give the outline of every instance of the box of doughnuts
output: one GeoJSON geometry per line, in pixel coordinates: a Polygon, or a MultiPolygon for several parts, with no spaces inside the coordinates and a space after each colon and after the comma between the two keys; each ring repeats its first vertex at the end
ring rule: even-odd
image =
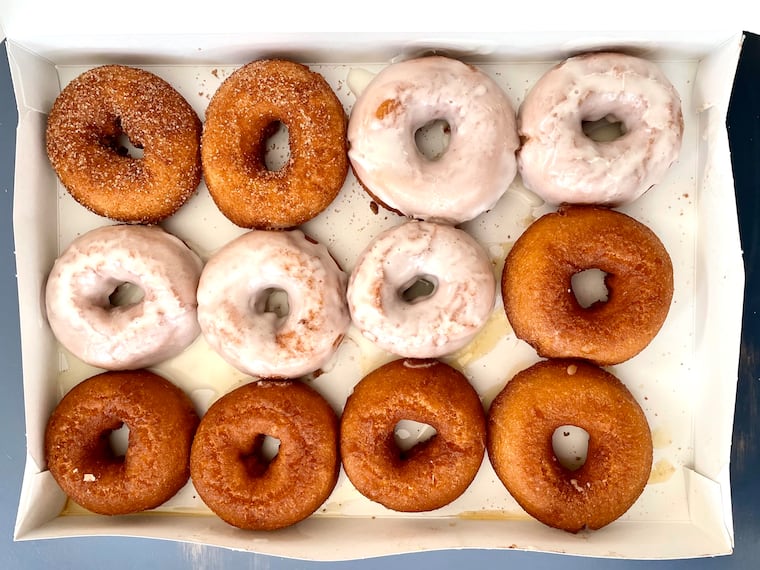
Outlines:
{"type": "Polygon", "coordinates": [[[14,536],[19,541],[104,534],[198,543],[300,559],[343,560],[440,549],[513,549],[620,558],[679,558],[731,554],[733,543],[729,465],[742,307],[743,271],[725,119],[743,35],[737,32],[376,33],[219,33],[195,29],[169,36],[147,26],[141,34],[92,35],[75,25],[54,35],[28,22],[29,8],[13,1],[3,23],[19,113],[13,212],[18,280],[28,452],[14,536]]]}

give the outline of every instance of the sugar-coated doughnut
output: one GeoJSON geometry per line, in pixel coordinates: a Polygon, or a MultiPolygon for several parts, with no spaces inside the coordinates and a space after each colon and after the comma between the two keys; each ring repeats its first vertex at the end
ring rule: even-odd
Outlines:
{"type": "Polygon", "coordinates": [[[224,215],[241,227],[261,229],[285,229],[297,226],[317,216],[332,202],[341,189],[348,170],[347,145],[345,137],[347,120],[343,107],[324,78],[304,65],[284,60],[272,59],[252,62],[234,71],[217,90],[208,105],[202,139],[202,157],[205,181],[214,201],[224,215]],[[269,170],[264,162],[266,142],[276,124],[281,122],[288,130],[290,154],[287,164],[278,170],[269,170]]]}
{"type": "Polygon", "coordinates": [[[188,480],[191,445],[199,419],[188,396],[165,378],[146,370],[104,372],[81,382],[68,392],[54,410],[47,423],[44,443],[48,469],[63,491],[74,501],[83,507],[98,514],[115,515],[133,513],[158,507],[177,493],[188,480]],[[117,456],[110,447],[109,434],[124,425],[129,429],[128,445],[124,456],[117,456]]]}
{"type": "Polygon", "coordinates": [[[56,260],[47,280],[45,295],[48,322],[58,341],[79,359],[91,365],[113,370],[149,367],[181,353],[198,335],[196,292],[202,266],[200,258],[179,239],[158,227],[121,224],[96,228],[75,239],[56,260]],[[142,299],[125,305],[112,303],[112,296],[124,284],[136,285],[143,293],[142,299]]]}
{"type": "Polygon", "coordinates": [[[522,143],[518,156],[518,167],[524,185],[549,203],[595,204],[613,206],[630,203],[659,182],[679,155],[682,141],[683,121],[680,96],[663,72],[653,62],[620,53],[604,52],[586,54],[567,59],[544,74],[528,93],[518,112],[518,128],[522,143]],[[605,118],[622,124],[623,135],[611,141],[598,142],[583,133],[583,121],[594,122],[605,118]]]}
{"type": "Polygon", "coordinates": [[[479,470],[485,453],[485,413],[477,393],[461,372],[439,361],[399,359],[382,366],[364,377],[356,386],[347,400],[341,419],[340,450],[344,471],[360,494],[393,510],[407,512],[431,511],[449,504],[466,490],[479,470]],[[437,431],[433,437],[402,452],[395,442],[394,431],[400,420],[409,420],[429,425],[437,431]]]}
{"type": "Polygon", "coordinates": [[[329,361],[339,345],[350,323],[350,318],[345,298],[347,276],[330,255],[326,247],[311,240],[298,230],[282,231],[255,230],[244,234],[224,246],[209,259],[202,273],[198,289],[198,318],[202,332],[208,344],[233,366],[250,375],[261,377],[293,378],[315,371],[329,361]],[[281,315],[266,306],[273,291],[282,291],[287,294],[288,312],[281,315]]]}
{"type": "Polygon", "coordinates": [[[244,529],[272,530],[292,525],[310,516],[329,496],[336,484],[340,465],[338,453],[338,419],[336,413],[318,392],[297,381],[281,381],[263,380],[247,384],[230,392],[215,402],[203,417],[192,445],[191,462],[191,477],[200,497],[209,508],[228,524],[244,529]],[[262,445],[266,436],[279,440],[279,449],[270,463],[262,452],[262,445]]]}
{"type": "Polygon", "coordinates": [[[651,471],[653,448],[651,433],[644,413],[632,394],[618,378],[598,367],[582,361],[558,359],[540,362],[518,373],[493,400],[488,413],[488,457],[502,483],[526,512],[546,525],[572,532],[585,528],[598,529],[617,519],[628,510],[643,492],[651,471]],[[571,470],[561,465],[553,450],[552,437],[556,429],[564,426],[575,426],[589,433],[587,456],[581,468],[571,470]]]}
{"type": "Polygon", "coordinates": [[[347,297],[352,320],[366,337],[385,350],[401,356],[419,358],[431,358],[451,353],[466,345],[484,325],[494,306],[496,285],[491,262],[483,248],[466,232],[445,224],[411,220],[380,233],[360,255],[349,280],[347,297]],[[433,288],[428,295],[406,299],[406,292],[422,279],[433,288]]]}
{"type": "Polygon", "coordinates": [[[673,267],[667,250],[653,231],[632,217],[610,209],[590,206],[566,206],[533,222],[518,239],[506,258],[502,278],[502,296],[507,317],[516,335],[533,346],[540,356],[583,358],[604,366],[619,363],[634,357],[651,342],[667,319],[673,294],[673,267]],[[607,301],[598,301],[586,308],[581,307],[572,289],[572,276],[587,269],[598,269],[606,273],[607,301]]]}
{"type": "Polygon", "coordinates": [[[86,71],[68,84],[56,99],[48,116],[46,136],[46,148],[51,164],[68,192],[80,203],[97,214],[122,222],[139,223],[155,223],[173,214],[187,201],[201,181],[200,141],[202,126],[197,114],[182,96],[168,83],[151,72],[122,65],[105,65],[86,71]],[[125,135],[134,147],[142,148],[142,157],[130,157],[118,139],[125,135]]]}
{"type": "Polygon", "coordinates": [[[504,91],[486,74],[474,66],[443,56],[430,56],[394,63],[378,73],[361,93],[352,109],[348,125],[349,156],[354,173],[367,191],[383,205],[411,217],[447,223],[458,223],[472,219],[493,207],[510,185],[517,172],[515,153],[519,145],[514,110],[504,91]],[[446,121],[451,135],[444,153],[433,161],[419,152],[414,135],[423,126],[437,120],[446,121]]]}

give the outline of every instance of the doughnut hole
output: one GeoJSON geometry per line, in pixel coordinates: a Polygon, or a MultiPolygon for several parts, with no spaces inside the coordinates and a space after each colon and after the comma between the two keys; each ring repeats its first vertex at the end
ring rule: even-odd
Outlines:
{"type": "Polygon", "coordinates": [[[571,279],[571,290],[580,306],[585,309],[590,307],[596,303],[604,303],[608,300],[609,294],[606,284],[607,273],[597,268],[582,270],[574,274],[571,279]]]}
{"type": "Polygon", "coordinates": [[[127,307],[141,302],[144,297],[144,290],[139,286],[130,282],[124,282],[116,287],[108,296],[108,301],[111,307],[127,307]]]}
{"type": "Polygon", "coordinates": [[[268,171],[275,172],[282,170],[288,164],[290,157],[290,142],[289,131],[286,125],[280,121],[274,121],[267,126],[264,132],[263,159],[264,165],[268,171]]]}
{"type": "Polygon", "coordinates": [[[288,295],[286,291],[275,287],[271,287],[264,290],[255,298],[253,308],[254,312],[258,314],[267,313],[272,313],[279,319],[284,319],[289,315],[290,311],[288,295]]]}
{"type": "Polygon", "coordinates": [[[144,155],[143,147],[142,143],[129,137],[123,128],[122,124],[121,117],[117,117],[114,123],[108,126],[101,140],[102,144],[120,156],[135,159],[142,159],[144,155]]]}
{"type": "Polygon", "coordinates": [[[244,465],[248,474],[252,477],[259,477],[263,475],[279,453],[280,440],[264,434],[258,434],[255,438],[251,450],[247,453],[241,453],[240,458],[244,465]]]}
{"type": "Polygon", "coordinates": [[[552,433],[552,448],[557,461],[566,469],[570,471],[576,471],[584,465],[587,457],[588,450],[589,434],[582,428],[571,425],[561,425],[552,433]]]}
{"type": "Polygon", "coordinates": [[[607,115],[596,120],[583,120],[581,125],[584,135],[595,142],[612,142],[622,137],[628,132],[625,123],[618,119],[613,115],[607,115]]]}
{"type": "Polygon", "coordinates": [[[144,155],[143,146],[137,142],[133,142],[125,132],[121,131],[117,136],[112,146],[117,153],[122,156],[127,156],[134,159],[142,159],[144,155]]]}
{"type": "Polygon", "coordinates": [[[104,437],[106,437],[111,451],[115,459],[123,461],[127,451],[129,440],[129,429],[126,423],[122,423],[119,427],[104,433],[104,437]]]}
{"type": "Polygon", "coordinates": [[[395,426],[393,432],[394,441],[402,460],[408,459],[413,456],[416,450],[421,450],[427,442],[431,441],[437,432],[431,425],[424,423],[405,419],[401,419],[395,426]]]}
{"type": "Polygon", "coordinates": [[[443,119],[435,119],[426,123],[415,131],[414,135],[416,147],[422,156],[431,161],[438,160],[446,151],[449,145],[450,140],[451,130],[449,123],[443,119]]]}
{"type": "Polygon", "coordinates": [[[434,294],[438,285],[437,279],[429,275],[420,275],[406,282],[403,286],[399,288],[398,293],[399,297],[406,303],[411,304],[415,304],[428,298],[434,294]]]}

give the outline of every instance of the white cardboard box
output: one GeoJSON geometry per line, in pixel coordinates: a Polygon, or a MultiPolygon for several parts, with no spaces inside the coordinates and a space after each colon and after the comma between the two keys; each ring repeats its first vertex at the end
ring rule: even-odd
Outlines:
{"type": "MultiPolygon", "coordinates": [[[[27,434],[27,459],[14,538],[20,540],[92,535],[140,536],[209,544],[295,558],[333,560],[447,548],[525,549],[604,557],[671,558],[729,554],[733,546],[729,467],[743,290],[743,273],[725,117],[743,35],[736,32],[683,32],[455,34],[166,34],[147,26],[140,35],[82,34],[82,29],[58,27],[56,35],[30,24],[22,2],[11,2],[3,22],[19,112],[14,212],[27,434]],[[674,304],[662,332],[640,356],[610,369],[628,385],[646,412],[656,445],[652,481],[628,514],[602,530],[574,535],[545,527],[525,515],[500,484],[486,460],[472,487],[451,505],[431,513],[404,516],[371,503],[356,492],[342,472],[334,494],[313,517],[291,528],[271,533],[244,532],[222,523],[196,498],[191,483],[157,512],[119,517],[96,516],[71,506],[45,468],[42,435],[49,414],[65,390],[94,371],[60,350],[47,325],[41,298],[46,276],[57,254],[80,232],[110,222],[86,212],[59,185],[43,150],[46,114],[63,85],[90,66],[115,62],[145,67],[169,80],[192,104],[201,117],[217,85],[239,65],[260,57],[288,57],[311,65],[328,79],[349,113],[354,97],[346,82],[352,69],[376,70],[396,59],[434,49],[474,62],[502,84],[516,108],[533,82],[553,63],[573,53],[600,48],[619,48],[658,61],[682,94],[686,127],[683,153],[664,182],[624,210],[656,230],[672,255],[676,281],[674,304]]],[[[394,215],[370,210],[370,200],[350,174],[341,194],[326,212],[305,227],[326,245],[349,272],[358,253],[381,229],[401,221],[394,215]]],[[[537,360],[535,353],[511,333],[499,303],[489,324],[473,345],[448,360],[463,370],[487,404],[514,373],[537,360]]],[[[187,390],[202,411],[218,396],[248,379],[224,364],[199,340],[184,354],[156,368],[187,390]]],[[[494,258],[495,271],[518,234],[544,210],[522,189],[518,178],[495,209],[465,226],[494,258]]],[[[242,231],[217,212],[204,186],[164,227],[188,241],[203,257],[242,231]]],[[[338,410],[361,375],[388,359],[352,330],[330,367],[313,383],[338,410]]]]}

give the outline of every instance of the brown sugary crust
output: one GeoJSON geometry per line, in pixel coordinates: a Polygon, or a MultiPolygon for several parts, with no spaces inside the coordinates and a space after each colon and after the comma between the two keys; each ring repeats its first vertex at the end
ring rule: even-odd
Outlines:
{"type": "Polygon", "coordinates": [[[189,397],[171,382],[147,370],[105,372],[84,380],[67,393],[50,416],[45,433],[45,450],[48,469],[65,493],[78,504],[95,513],[110,515],[133,513],[157,507],[173,496],[188,480],[191,443],[199,420],[189,397]],[[111,450],[108,437],[111,431],[120,428],[124,423],[129,429],[129,444],[124,458],[116,457],[111,450]]]}
{"type": "Polygon", "coordinates": [[[404,213],[390,206],[384,202],[369,189],[362,180],[359,176],[355,169],[352,168],[352,172],[357,181],[359,185],[366,193],[372,200],[375,204],[390,212],[402,217],[407,217],[404,213]]]}
{"type": "Polygon", "coordinates": [[[304,65],[289,60],[256,60],[238,69],[225,80],[213,96],[207,108],[201,148],[205,181],[216,204],[222,213],[238,226],[259,229],[284,229],[297,226],[317,216],[335,199],[342,187],[348,171],[347,142],[346,138],[347,118],[342,105],[324,78],[304,65]],[[288,127],[290,158],[286,165],[275,171],[267,170],[264,161],[265,144],[272,124],[279,121],[288,127]]]}
{"type": "Polygon", "coordinates": [[[46,134],[47,154],[54,169],[65,187],[78,202],[99,215],[127,223],[156,223],[170,216],[186,202],[201,181],[200,139],[202,128],[200,120],[189,104],[170,84],[148,71],[121,65],[105,65],[83,73],[66,86],[55,101],[48,118],[46,134]],[[133,158],[125,154],[118,143],[118,136],[125,134],[134,146],[143,149],[143,158],[133,158]]]}
{"type": "Polygon", "coordinates": [[[485,414],[478,396],[463,374],[442,362],[431,360],[398,359],[380,367],[363,378],[357,385],[346,403],[341,421],[341,457],[346,474],[357,489],[368,498],[396,511],[409,512],[430,511],[444,506],[458,497],[465,491],[476,475],[485,453],[485,414]],[[437,431],[433,437],[404,453],[400,451],[394,440],[394,428],[400,420],[410,420],[428,424],[437,431]]]}
{"type": "Polygon", "coordinates": [[[277,380],[263,380],[247,384],[227,394],[215,402],[204,416],[198,429],[191,453],[191,474],[194,485],[204,503],[224,521],[239,528],[255,530],[272,530],[292,525],[308,517],[328,498],[336,483],[339,471],[338,442],[338,419],[332,408],[319,393],[299,381],[277,380]],[[281,440],[276,458],[267,464],[260,451],[266,435],[281,440]]]}
{"type": "Polygon", "coordinates": [[[586,528],[598,529],[614,521],[628,510],[643,492],[651,471],[653,448],[651,434],[645,415],[633,396],[618,378],[596,366],[580,360],[559,359],[540,362],[518,373],[494,399],[488,413],[488,456],[498,476],[509,492],[527,513],[549,526],[573,532],[586,528]],[[590,435],[586,462],[573,472],[560,464],[553,451],[552,436],[555,430],[564,425],[578,426],[590,435]]]}
{"type": "Polygon", "coordinates": [[[507,257],[502,275],[502,293],[506,315],[517,336],[532,345],[540,356],[551,358],[581,358],[603,365],[616,364],[632,358],[648,345],[661,328],[668,314],[673,294],[673,271],[670,257],[661,241],[647,226],[622,213],[601,207],[585,206],[563,206],[558,212],[544,215],[528,227],[516,242],[507,257]],[[587,269],[600,269],[606,273],[607,301],[596,303],[585,309],[580,306],[572,290],[571,279],[574,274],[587,269]]]}

